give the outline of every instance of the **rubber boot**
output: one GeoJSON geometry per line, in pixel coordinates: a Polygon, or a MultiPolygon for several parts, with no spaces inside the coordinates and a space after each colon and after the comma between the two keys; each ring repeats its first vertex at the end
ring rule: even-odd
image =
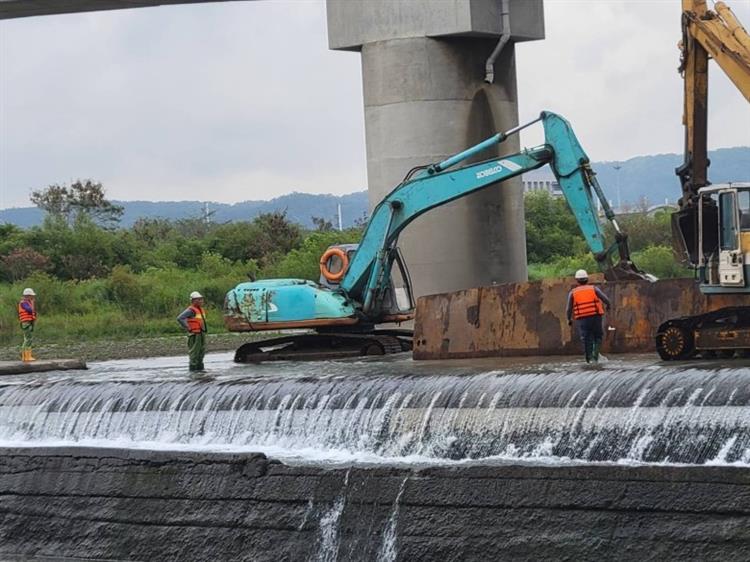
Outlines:
{"type": "Polygon", "coordinates": [[[36,361],[36,360],[32,355],[32,351],[33,350],[29,349],[25,352],[27,353],[27,357],[26,361],[30,362],[32,361],[36,361]]]}
{"type": "Polygon", "coordinates": [[[26,349],[22,349],[21,352],[21,361],[26,362],[27,362],[27,356],[28,354],[26,349]]]}
{"type": "Polygon", "coordinates": [[[594,363],[598,363],[599,361],[600,354],[599,353],[601,345],[599,342],[594,342],[592,348],[592,360],[594,363]]]}

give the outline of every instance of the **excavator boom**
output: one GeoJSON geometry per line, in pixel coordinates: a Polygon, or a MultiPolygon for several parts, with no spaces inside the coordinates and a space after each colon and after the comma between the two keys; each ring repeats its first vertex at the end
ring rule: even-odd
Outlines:
{"type": "Polygon", "coordinates": [[[715,11],[708,10],[706,0],[683,0],[681,54],[680,69],[684,79],[685,163],[677,170],[683,185],[682,207],[692,207],[696,203],[698,189],[708,184],[707,171],[709,165],[707,153],[708,60],[712,58],[746,99],[750,102],[750,36],[736,18],[729,7],[722,2],[716,2],[715,11]]]}
{"type": "MultiPolygon", "coordinates": [[[[708,177],[709,163],[707,141],[708,107],[708,81],[709,59],[713,59],[746,99],[750,102],[750,36],[724,2],[717,2],[714,11],[708,9],[706,0],[682,0],[682,30],[680,70],[683,76],[684,98],[683,122],[685,130],[684,163],[675,170],[681,181],[682,193],[679,203],[680,210],[673,215],[673,228],[676,250],[692,264],[697,265],[700,259],[698,247],[699,234],[698,217],[698,206],[706,206],[706,202],[699,199],[698,190],[710,184],[708,177]]],[[[706,216],[712,216],[716,211],[710,207],[702,209],[706,216]]]]}
{"type": "Polygon", "coordinates": [[[363,311],[370,316],[378,314],[377,300],[385,287],[390,269],[389,250],[395,247],[400,232],[411,222],[421,215],[436,207],[547,164],[551,166],[569,206],[590,249],[609,279],[647,279],[646,275],[632,264],[627,245],[627,236],[622,232],[589,163],[589,159],[567,121],[556,113],[542,112],[539,118],[507,132],[496,135],[471,148],[440,163],[424,168],[414,178],[400,184],[375,208],[360,245],[341,284],[341,288],[350,298],[363,303],[363,311]],[[542,122],[545,134],[545,145],[501,158],[455,169],[456,165],[538,121],[542,122]],[[616,233],[616,240],[610,247],[606,244],[596,209],[595,198],[599,201],[607,219],[611,220],[616,233]],[[610,263],[615,249],[619,255],[617,264],[610,263]]]}
{"type": "Polygon", "coordinates": [[[684,12],[686,31],[707,53],[714,60],[745,98],[750,102],[750,36],[734,15],[730,8],[723,2],[716,2],[715,11],[706,10],[705,1],[683,0],[689,6],[684,12]]]}

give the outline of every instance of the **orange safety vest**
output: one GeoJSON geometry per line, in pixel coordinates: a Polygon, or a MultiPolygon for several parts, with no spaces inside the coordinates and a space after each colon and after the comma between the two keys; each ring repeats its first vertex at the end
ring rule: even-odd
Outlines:
{"type": "Polygon", "coordinates": [[[597,295],[594,286],[588,285],[581,285],[572,289],[573,309],[573,315],[575,319],[604,314],[604,308],[602,302],[597,295]]]}
{"type": "Polygon", "coordinates": [[[205,313],[202,308],[197,306],[192,305],[187,307],[194,312],[195,316],[186,319],[189,333],[194,334],[204,332],[206,332],[205,313]]]}
{"type": "Polygon", "coordinates": [[[34,306],[34,304],[29,301],[21,300],[18,305],[18,317],[20,322],[23,323],[34,322],[36,319],[36,312],[34,306]],[[32,312],[30,313],[21,306],[25,301],[32,308],[32,312]]]}

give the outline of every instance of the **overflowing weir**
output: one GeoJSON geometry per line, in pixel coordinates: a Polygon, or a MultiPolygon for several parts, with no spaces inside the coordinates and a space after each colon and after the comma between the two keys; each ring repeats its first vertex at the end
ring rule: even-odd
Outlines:
{"type": "Polygon", "coordinates": [[[446,363],[414,362],[405,358],[301,364],[235,365],[229,354],[207,357],[208,373],[196,379],[188,376],[182,357],[94,364],[89,371],[0,378],[0,549],[1,559],[210,560],[408,561],[514,559],[700,559],[745,560],[750,544],[750,369],[747,362],[663,365],[646,356],[615,359],[592,371],[568,359],[499,359],[446,363]]]}
{"type": "Polygon", "coordinates": [[[504,369],[454,368],[437,376],[439,368],[401,361],[373,363],[319,364],[314,368],[289,365],[264,371],[230,370],[208,380],[191,380],[182,374],[158,378],[145,376],[119,377],[95,372],[83,379],[68,377],[37,382],[12,381],[0,387],[0,441],[14,445],[78,444],[146,448],[264,452],[277,458],[320,461],[429,462],[499,459],[707,464],[750,464],[750,369],[742,363],[726,369],[708,365],[666,367],[645,362],[612,362],[600,370],[583,370],[572,364],[560,366],[529,365],[504,369]]]}

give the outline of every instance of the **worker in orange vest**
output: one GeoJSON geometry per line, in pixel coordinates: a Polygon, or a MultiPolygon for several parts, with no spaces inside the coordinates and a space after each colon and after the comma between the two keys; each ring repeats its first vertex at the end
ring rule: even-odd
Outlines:
{"type": "Polygon", "coordinates": [[[206,347],[206,335],[207,329],[205,309],[203,308],[204,302],[203,296],[197,291],[193,291],[190,295],[191,305],[178,316],[177,321],[188,333],[189,365],[189,371],[200,371],[204,370],[203,360],[205,355],[206,347]]]}
{"type": "Polygon", "coordinates": [[[602,318],[605,310],[609,311],[611,304],[606,295],[597,287],[588,284],[588,273],[580,268],[574,275],[578,285],[569,292],[566,313],[568,324],[572,326],[572,320],[575,319],[580,338],[584,345],[585,359],[587,363],[598,362],[600,349],[603,336],[602,318]]]}
{"type": "Polygon", "coordinates": [[[37,318],[35,303],[35,298],[36,294],[32,288],[24,288],[22,295],[22,299],[18,304],[18,316],[23,334],[23,342],[21,348],[21,360],[25,362],[35,361],[35,359],[32,355],[32,347],[34,326],[37,318]]]}

